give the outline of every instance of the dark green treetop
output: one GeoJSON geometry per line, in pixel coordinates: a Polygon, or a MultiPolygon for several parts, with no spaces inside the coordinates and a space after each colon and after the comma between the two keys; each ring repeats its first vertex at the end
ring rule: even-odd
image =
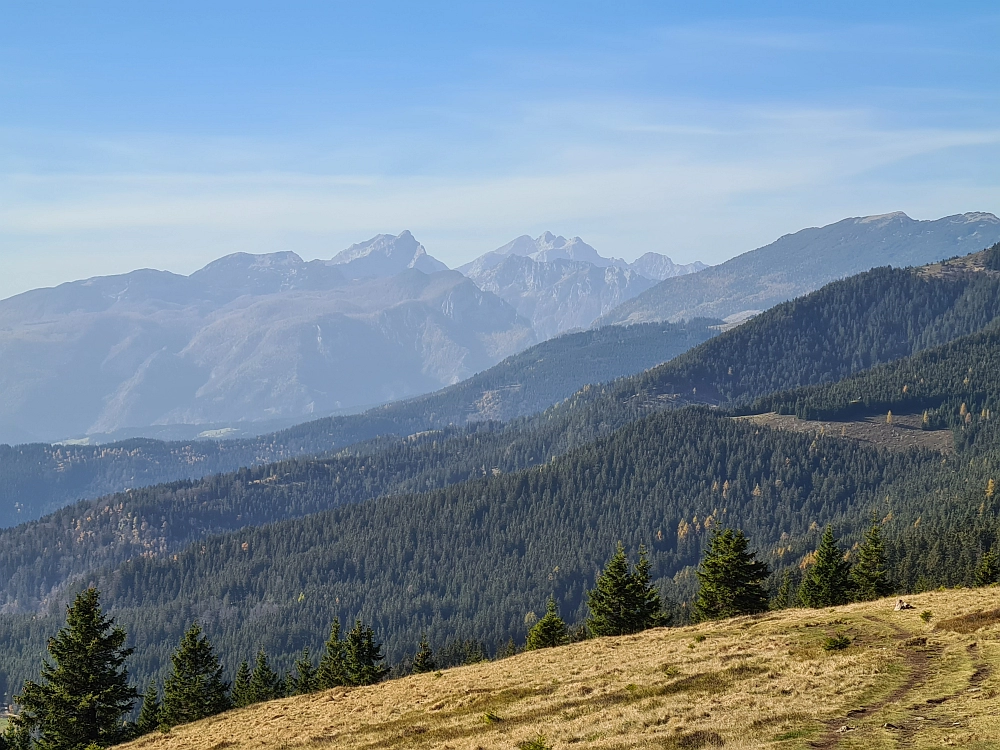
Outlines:
{"type": "Polygon", "coordinates": [[[411,670],[413,674],[425,673],[435,671],[437,667],[427,638],[426,633],[422,633],[419,645],[419,649],[414,658],[411,670]]]}
{"type": "Polygon", "coordinates": [[[294,674],[289,676],[288,695],[302,695],[314,692],[319,689],[318,676],[317,670],[313,665],[308,649],[304,649],[301,655],[296,661],[294,674]]]}
{"type": "Polygon", "coordinates": [[[874,516],[872,522],[858,551],[858,560],[850,572],[853,598],[858,601],[869,601],[888,596],[892,591],[889,575],[884,542],[882,538],[880,525],[874,516]]]}
{"type": "Polygon", "coordinates": [[[232,686],[231,695],[231,701],[234,707],[244,707],[254,703],[250,683],[252,675],[248,662],[244,659],[241,663],[238,669],[232,686]]]}
{"type": "Polygon", "coordinates": [[[161,722],[161,704],[158,689],[155,681],[151,680],[145,693],[136,726],[136,733],[140,736],[148,734],[156,730],[159,726],[161,722]]]}
{"type": "Polygon", "coordinates": [[[770,572],[766,563],[757,560],[756,553],[749,551],[749,542],[742,531],[715,528],[701,564],[696,572],[700,585],[694,608],[695,617],[699,620],[711,620],[762,612],[768,610],[768,596],[763,584],[770,572]]]}
{"type": "Polygon", "coordinates": [[[320,661],[317,676],[319,690],[348,685],[346,662],[345,644],[340,635],[341,628],[339,618],[333,618],[330,635],[325,645],[325,651],[320,661]]]}
{"type": "Polygon", "coordinates": [[[569,634],[566,624],[559,615],[554,597],[550,596],[547,604],[546,613],[531,629],[528,633],[525,650],[532,650],[563,645],[569,642],[569,634]]]}
{"type": "Polygon", "coordinates": [[[975,582],[977,586],[987,586],[996,583],[1000,580],[1000,555],[995,550],[991,549],[986,551],[982,556],[975,572],[975,582]]]}
{"type": "Polygon", "coordinates": [[[249,693],[253,702],[261,702],[268,701],[283,697],[283,680],[270,666],[268,658],[264,649],[260,648],[257,653],[253,671],[249,686],[249,693]]]}
{"type": "Polygon", "coordinates": [[[820,545],[817,550],[814,564],[807,569],[799,594],[802,603],[806,606],[816,608],[841,605],[848,602],[851,589],[850,565],[844,558],[843,552],[837,545],[831,526],[827,526],[821,539],[820,545]]]}
{"type": "Polygon", "coordinates": [[[384,658],[381,649],[381,644],[375,642],[373,629],[364,625],[359,618],[345,640],[345,662],[348,684],[357,686],[374,684],[382,680],[388,672],[387,668],[380,664],[384,658]]]}
{"type": "Polygon", "coordinates": [[[128,683],[128,672],[123,663],[133,650],[125,647],[126,633],[101,612],[99,592],[93,587],[79,594],[68,609],[66,626],[48,642],[48,651],[54,663],[44,662],[41,671],[41,683],[27,681],[20,696],[15,698],[22,711],[11,721],[15,729],[36,733],[37,750],[81,750],[91,744],[107,747],[124,739],[123,717],[132,709],[138,694],[128,683]]]}
{"type": "Polygon", "coordinates": [[[650,581],[649,565],[644,546],[639,548],[639,561],[634,571],[630,568],[623,544],[619,542],[617,549],[596,582],[596,587],[587,593],[587,600],[590,613],[587,624],[593,635],[602,636],[632,634],[665,623],[659,593],[650,581]]]}
{"type": "Polygon", "coordinates": [[[172,671],[164,683],[164,696],[162,708],[162,720],[168,727],[190,722],[225,711],[230,707],[228,685],[222,678],[223,670],[208,639],[197,624],[193,624],[186,632],[177,649],[171,657],[172,671]]]}

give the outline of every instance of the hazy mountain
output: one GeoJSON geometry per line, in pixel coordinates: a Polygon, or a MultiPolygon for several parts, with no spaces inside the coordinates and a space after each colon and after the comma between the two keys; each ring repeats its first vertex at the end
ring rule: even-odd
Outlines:
{"type": "Polygon", "coordinates": [[[337,266],[348,278],[382,277],[396,274],[408,269],[415,269],[428,274],[448,270],[446,265],[426,253],[425,249],[416,240],[408,230],[395,237],[388,235],[379,235],[366,242],[353,245],[335,256],[329,264],[337,266]]]}
{"type": "Polygon", "coordinates": [[[806,229],[783,237],[772,243],[695,274],[667,279],[603,316],[598,324],[629,323],[659,320],[676,320],[703,316],[725,318],[763,310],[818,288],[827,282],[878,266],[891,265],[898,267],[926,264],[943,258],[978,251],[1000,239],[1000,219],[990,213],[969,213],[947,217],[934,221],[918,221],[898,212],[885,215],[846,219],[824,227],[806,229]]]}
{"type": "Polygon", "coordinates": [[[651,287],[659,279],[703,269],[703,264],[676,265],[667,256],[648,252],[633,264],[614,258],[606,258],[578,237],[569,239],[547,232],[534,239],[525,235],[458,268],[481,288],[501,297],[531,322],[539,338],[547,338],[572,329],[589,327],[594,320],[651,287]]]}
{"type": "Polygon", "coordinates": [[[64,284],[0,300],[0,441],[50,440],[152,424],[237,422],[247,420],[301,419],[424,393],[458,381],[535,342],[533,332],[510,306],[454,271],[424,273],[444,266],[429,256],[407,231],[397,237],[379,236],[328,261],[305,262],[293,253],[228,255],[188,277],[149,270],[64,284]]]}

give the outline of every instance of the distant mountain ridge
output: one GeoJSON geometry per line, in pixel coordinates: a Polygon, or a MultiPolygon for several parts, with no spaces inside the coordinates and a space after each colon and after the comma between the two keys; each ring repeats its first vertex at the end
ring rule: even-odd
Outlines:
{"type": "Polygon", "coordinates": [[[381,235],[351,248],[329,261],[304,261],[294,253],[227,255],[189,276],[149,270],[64,284],[0,301],[0,442],[48,441],[142,425],[218,423],[289,418],[303,420],[355,405],[360,407],[424,393],[461,380],[534,343],[533,329],[509,305],[427,255],[408,231],[396,237],[381,235]]]}
{"type": "Polygon", "coordinates": [[[569,330],[590,327],[595,320],[654,285],[660,279],[699,271],[707,267],[699,262],[680,266],[664,255],[648,252],[632,264],[618,258],[605,258],[579,237],[569,239],[546,232],[536,238],[524,235],[458,268],[482,289],[493,293],[505,300],[531,322],[539,338],[547,338],[569,330]]]}
{"type": "Polygon", "coordinates": [[[693,275],[667,279],[601,317],[596,325],[618,324],[703,317],[728,318],[765,310],[777,304],[817,289],[825,283],[879,266],[890,265],[897,267],[922,265],[953,256],[975,252],[1000,240],[1000,219],[990,213],[976,212],[945,217],[934,221],[917,221],[900,212],[881,215],[846,219],[823,227],[805,229],[693,275]]]}

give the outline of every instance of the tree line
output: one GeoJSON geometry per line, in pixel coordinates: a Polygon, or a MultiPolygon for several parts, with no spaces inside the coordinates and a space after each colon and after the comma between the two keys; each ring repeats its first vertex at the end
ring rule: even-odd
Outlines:
{"type": "MultiPolygon", "coordinates": [[[[224,668],[208,638],[197,624],[190,625],[171,657],[172,668],[160,692],[155,681],[148,684],[136,720],[129,720],[140,694],[130,683],[126,662],[135,650],[125,646],[127,632],[102,611],[99,591],[89,587],[67,608],[66,625],[47,643],[50,660],[43,663],[40,682],[28,680],[16,700],[19,707],[0,739],[0,750],[94,750],[259,702],[340,687],[374,685],[391,674],[373,630],[360,621],[342,638],[340,621],[335,617],[318,664],[304,651],[284,678],[271,667],[265,650],[259,649],[253,667],[242,661],[231,684],[224,679],[224,668]]],[[[776,594],[769,595],[770,567],[758,558],[742,530],[715,526],[696,572],[699,586],[693,605],[694,621],[716,620],[797,606],[818,608],[881,598],[893,591],[880,521],[874,516],[852,564],[837,543],[831,526],[827,526],[797,588],[787,572],[776,594]]],[[[647,551],[640,545],[637,564],[631,565],[621,541],[587,594],[588,616],[583,624],[572,631],[560,615],[555,597],[550,595],[544,616],[530,628],[523,650],[557,647],[584,638],[626,635],[672,624],[651,575],[647,551]]],[[[424,634],[406,672],[412,674],[432,672],[439,668],[424,634]]],[[[1000,580],[1000,555],[993,551],[981,557],[976,585],[990,585],[1000,580]]],[[[511,647],[497,658],[513,655],[518,649],[511,647]]]]}
{"type": "MultiPolygon", "coordinates": [[[[47,643],[49,658],[41,664],[41,681],[28,680],[15,700],[18,708],[0,739],[0,750],[90,750],[104,748],[156,731],[162,731],[230,710],[269,700],[334,688],[374,685],[390,674],[372,628],[360,621],[342,638],[340,619],[334,618],[321,658],[316,665],[305,650],[296,662],[294,670],[283,677],[273,670],[264,649],[258,650],[253,668],[243,660],[231,685],[224,677],[225,670],[211,643],[197,623],[190,626],[171,656],[172,668],[160,691],[155,681],[150,681],[135,722],[129,719],[140,694],[130,683],[126,662],[135,650],[126,646],[127,632],[102,611],[99,591],[92,587],[80,593],[67,609],[65,626],[47,643]]],[[[630,567],[621,543],[588,596],[591,613],[586,625],[576,631],[575,638],[629,634],[667,623],[658,592],[651,582],[647,554],[640,548],[639,563],[630,567]]],[[[554,597],[550,597],[545,615],[529,631],[524,650],[562,646],[572,639],[566,624],[558,614],[554,597]]],[[[437,670],[437,663],[424,635],[407,671],[413,675],[437,670]]]]}

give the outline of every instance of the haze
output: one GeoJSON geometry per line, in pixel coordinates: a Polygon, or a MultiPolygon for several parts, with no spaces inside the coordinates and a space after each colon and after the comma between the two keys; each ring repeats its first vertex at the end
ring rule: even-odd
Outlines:
{"type": "Polygon", "coordinates": [[[187,274],[230,252],[294,251],[306,259],[327,258],[356,241],[408,229],[439,259],[454,268],[525,233],[579,235],[605,255],[634,260],[649,250],[681,262],[716,263],[803,227],[900,209],[918,220],[998,208],[998,14],[986,3],[938,5],[840,3],[820,11],[790,3],[664,4],[507,3],[490,9],[466,4],[342,3],[173,3],[160,9],[124,3],[49,3],[8,5],[0,23],[0,255],[5,265],[0,297],[65,281],[148,266],[187,274]]]}

